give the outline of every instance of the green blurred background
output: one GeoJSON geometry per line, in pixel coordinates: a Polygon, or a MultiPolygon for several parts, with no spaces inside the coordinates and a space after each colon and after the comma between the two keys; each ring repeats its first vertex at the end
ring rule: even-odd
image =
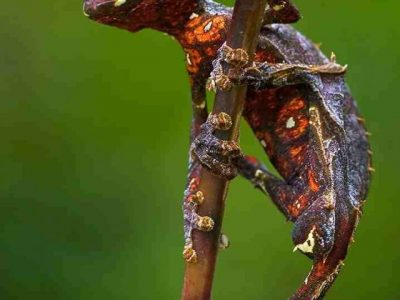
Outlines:
{"type": "MultiPolygon", "coordinates": [[[[160,33],[148,30],[134,34],[97,24],[83,17],[79,0],[3,1],[0,13],[0,90],[1,94],[0,111],[0,299],[179,299],[183,269],[181,254],[183,245],[181,202],[187,168],[188,130],[191,115],[187,80],[181,48],[173,40],[160,33]]],[[[399,1],[395,0],[312,1],[296,0],[305,17],[296,27],[316,42],[322,42],[325,53],[336,52],[340,63],[349,63],[348,82],[372,133],[373,162],[376,169],[368,202],[345,267],[326,299],[400,299],[399,252],[400,205],[398,175],[400,145],[399,55],[400,51],[399,1]]],[[[213,299],[286,299],[304,279],[312,263],[302,255],[292,253],[291,226],[270,202],[240,177],[231,184],[223,228],[232,241],[232,248],[219,254],[213,299]]],[[[242,145],[246,152],[264,157],[247,126],[242,124],[242,145]]]]}

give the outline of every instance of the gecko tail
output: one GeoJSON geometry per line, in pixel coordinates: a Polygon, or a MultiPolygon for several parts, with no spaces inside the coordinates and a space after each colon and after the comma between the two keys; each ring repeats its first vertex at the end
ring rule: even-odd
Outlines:
{"type": "Polygon", "coordinates": [[[314,262],[311,270],[306,279],[290,299],[291,300],[315,300],[322,299],[327,291],[333,283],[337,276],[341,268],[344,264],[343,262],[347,254],[348,247],[352,239],[353,233],[358,221],[358,212],[348,207],[341,207],[336,213],[336,222],[337,224],[334,244],[331,250],[327,256],[323,258],[322,257],[314,258],[314,262]]]}

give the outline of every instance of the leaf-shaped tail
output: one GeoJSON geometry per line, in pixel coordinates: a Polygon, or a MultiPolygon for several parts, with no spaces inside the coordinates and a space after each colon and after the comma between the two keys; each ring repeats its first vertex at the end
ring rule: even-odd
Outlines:
{"type": "Polygon", "coordinates": [[[335,219],[336,225],[336,230],[333,248],[325,258],[319,257],[314,259],[313,267],[311,271],[304,282],[296,292],[290,299],[293,300],[308,300],[321,299],[332,284],[336,278],[343,264],[349,244],[352,239],[353,232],[358,222],[358,212],[357,210],[342,203],[342,204],[337,207],[335,219]]]}

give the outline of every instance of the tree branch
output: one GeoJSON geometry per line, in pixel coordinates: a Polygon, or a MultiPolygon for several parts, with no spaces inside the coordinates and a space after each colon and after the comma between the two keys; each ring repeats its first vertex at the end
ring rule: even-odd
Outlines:
{"type": "MultiPolygon", "coordinates": [[[[198,263],[186,263],[185,270],[184,285],[182,293],[182,300],[201,300],[210,299],[213,278],[218,248],[218,242],[222,223],[228,184],[227,180],[217,177],[207,170],[203,168],[201,173],[200,190],[203,192],[205,199],[204,203],[199,207],[199,214],[210,216],[215,222],[214,229],[210,232],[201,232],[196,229],[193,233],[193,242],[198,258],[198,263]]],[[[258,37],[266,5],[266,0],[237,0],[234,8],[231,26],[227,36],[226,45],[234,49],[240,48],[246,51],[249,55],[249,61],[251,64],[258,41],[258,37]]],[[[224,112],[231,116],[233,125],[228,131],[218,131],[214,134],[220,139],[233,140],[237,140],[239,133],[239,124],[244,104],[247,88],[246,86],[237,86],[228,91],[218,91],[216,96],[213,110],[213,114],[224,112]]],[[[228,74],[231,66],[227,64],[223,66],[224,68],[224,73],[228,74]]]]}

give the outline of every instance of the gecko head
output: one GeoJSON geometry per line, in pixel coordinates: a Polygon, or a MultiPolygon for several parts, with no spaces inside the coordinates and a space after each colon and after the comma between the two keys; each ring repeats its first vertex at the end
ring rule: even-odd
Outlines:
{"type": "Polygon", "coordinates": [[[193,11],[199,8],[201,0],[112,0],[84,0],[83,8],[84,14],[91,19],[101,23],[128,30],[134,32],[144,28],[151,28],[162,31],[167,33],[171,33],[190,17],[193,11]]]}
{"type": "Polygon", "coordinates": [[[148,5],[149,0],[84,0],[83,7],[83,11],[86,16],[95,21],[101,23],[133,31],[138,31],[146,26],[146,14],[143,13],[148,5]]]}

